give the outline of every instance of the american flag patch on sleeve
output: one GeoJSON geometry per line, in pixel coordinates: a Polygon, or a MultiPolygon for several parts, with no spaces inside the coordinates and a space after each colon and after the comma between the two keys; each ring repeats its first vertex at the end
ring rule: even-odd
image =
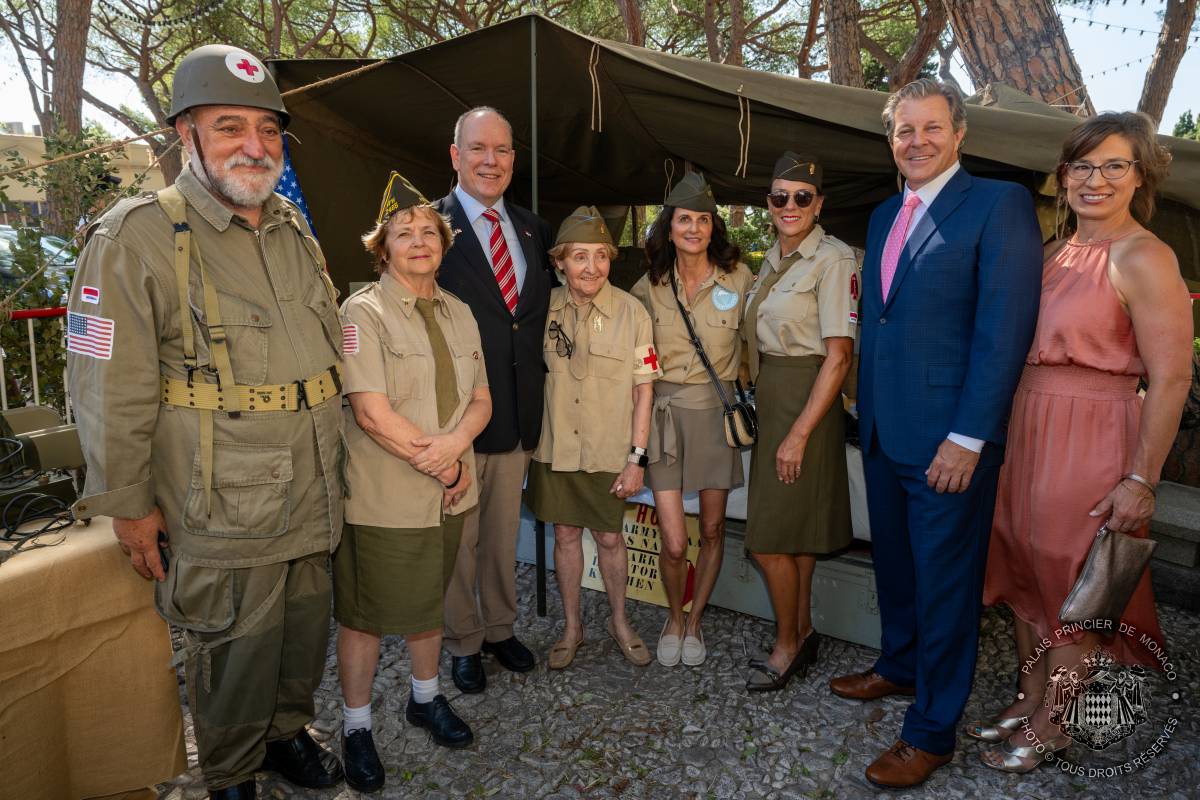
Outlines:
{"type": "Polygon", "coordinates": [[[352,323],[342,324],[343,355],[356,355],[359,351],[358,326],[352,323]]]}
{"type": "Polygon", "coordinates": [[[74,353],[100,359],[108,360],[112,359],[115,322],[111,319],[76,312],[68,311],[67,318],[67,351],[74,353]]]}

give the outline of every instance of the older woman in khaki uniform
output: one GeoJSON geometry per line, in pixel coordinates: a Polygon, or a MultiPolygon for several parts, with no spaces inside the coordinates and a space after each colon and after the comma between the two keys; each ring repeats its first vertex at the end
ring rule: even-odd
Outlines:
{"type": "Polygon", "coordinates": [[[658,642],[657,657],[664,666],[699,665],[707,656],[699,623],[720,571],[724,548],[724,526],[728,491],[743,484],[741,453],[724,443],[721,400],[689,337],[679,306],[685,309],[719,378],[726,383],[727,396],[732,396],[741,356],[740,320],[754,274],[738,261],[739,251],[728,239],[709,186],[698,173],[690,173],[670,193],[646,244],[650,270],[630,291],[648,310],[654,322],[654,338],[664,375],[656,384],[647,481],[654,494],[661,532],[660,570],[670,610],[658,642]],[[685,623],[683,610],[689,567],[686,557],[688,545],[683,508],[683,492],[699,491],[702,544],[695,575],[691,611],[685,623]]]}
{"type": "Polygon", "coordinates": [[[642,667],[652,660],[643,641],[629,625],[625,609],[627,558],[622,530],[625,500],[642,489],[652,400],[652,383],[659,373],[648,314],[632,296],[608,284],[610,262],[617,250],[599,212],[593,207],[579,207],[563,223],[550,254],[568,285],[552,289],[543,355],[548,368],[541,435],[530,468],[525,502],[537,518],[555,523],[555,571],[564,607],[565,627],[561,639],[552,646],[548,661],[552,670],[568,667],[584,638],[580,606],[580,585],[583,573],[581,530],[588,527],[596,544],[601,575],[612,611],[607,630],[629,662],[642,667]]]}
{"type": "Polygon", "coordinates": [[[436,286],[436,271],[453,237],[448,224],[406,180],[392,172],[375,229],[362,238],[367,249],[376,259],[381,279],[350,296],[342,307],[348,452],[346,529],[333,561],[335,617],[339,624],[337,650],[344,701],[344,746],[347,783],[363,792],[381,788],[385,777],[371,737],[371,692],[382,634],[404,635],[412,660],[412,693],[404,715],[410,723],[429,729],[438,745],[461,747],[472,743],[473,734],[438,691],[438,664],[443,620],[442,598],[456,559],[464,512],[477,504],[472,442],[486,424],[492,411],[478,328],[468,306],[436,286]]]}
{"type": "Polygon", "coordinates": [[[764,573],[777,620],[776,642],[768,659],[752,661],[746,689],[757,691],[781,690],[794,674],[816,662],[820,640],[811,621],[811,583],[817,554],[826,554],[847,546],[852,538],[840,387],[851,365],[857,319],[860,272],[852,250],[816,224],[823,204],[821,164],[788,151],[776,163],[768,201],[778,240],[767,253],[747,309],[745,332],[751,377],[755,382],[760,431],[752,452],[746,545],[764,573]]]}

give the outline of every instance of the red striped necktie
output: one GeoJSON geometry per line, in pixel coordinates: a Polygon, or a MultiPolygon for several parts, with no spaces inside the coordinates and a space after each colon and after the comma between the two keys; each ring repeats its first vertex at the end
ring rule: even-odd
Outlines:
{"type": "Polygon", "coordinates": [[[482,213],[492,225],[489,241],[489,249],[493,272],[504,300],[510,312],[514,314],[518,301],[518,293],[515,268],[500,223],[499,213],[494,209],[489,208],[482,213]]]}

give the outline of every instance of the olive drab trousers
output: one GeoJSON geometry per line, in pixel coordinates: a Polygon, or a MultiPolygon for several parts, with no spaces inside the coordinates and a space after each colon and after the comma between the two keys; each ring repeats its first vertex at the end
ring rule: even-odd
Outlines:
{"type": "Polygon", "coordinates": [[[331,586],[328,571],[329,554],[323,552],[290,561],[239,569],[230,569],[174,564],[156,596],[160,612],[167,620],[184,629],[184,644],[176,658],[185,665],[188,696],[204,778],[209,790],[224,788],[252,778],[263,762],[266,742],[293,737],[315,716],[313,695],[324,673],[330,629],[331,586]]]}

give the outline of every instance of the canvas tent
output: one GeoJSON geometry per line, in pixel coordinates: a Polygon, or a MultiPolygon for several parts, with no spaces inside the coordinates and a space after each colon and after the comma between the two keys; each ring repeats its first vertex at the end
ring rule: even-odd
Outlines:
{"type": "MultiPolygon", "coordinates": [[[[722,65],[583,36],[538,15],[527,15],[389,60],[379,67],[290,97],[292,156],[336,283],[344,290],[349,282],[370,279],[370,266],[357,238],[373,222],[388,171],[397,168],[432,198],[448,192],[453,180],[448,151],[454,121],[464,109],[485,104],[501,109],[513,124],[518,163],[509,196],[555,222],[577,205],[661,204],[668,183],[690,166],[708,176],[719,202],[762,205],[774,160],[785,148],[810,152],[823,160],[827,199],[821,220],[840,238],[861,245],[870,209],[898,188],[897,174],[880,126],[883,93],[722,65]]],[[[1076,119],[1010,89],[969,108],[963,163],[975,174],[1012,179],[1037,191],[1056,162],[1059,146],[1076,119]]],[[[1187,277],[1200,278],[1200,143],[1170,139],[1175,158],[1155,227],[1175,246],[1187,277]]],[[[292,89],[367,66],[371,61],[317,59],[272,61],[281,89],[292,89]]]]}

